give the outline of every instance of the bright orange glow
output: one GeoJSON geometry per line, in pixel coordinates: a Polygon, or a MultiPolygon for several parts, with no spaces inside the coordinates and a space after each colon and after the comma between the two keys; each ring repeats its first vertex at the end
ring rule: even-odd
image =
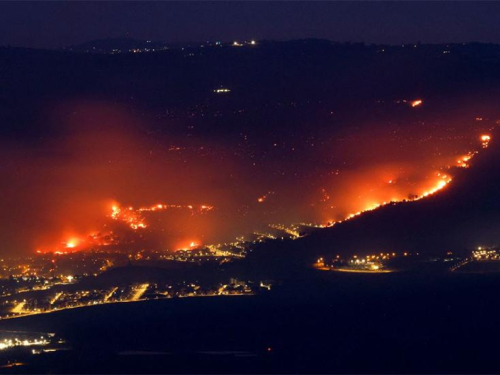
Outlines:
{"type": "MultiPolygon", "coordinates": [[[[93,137],[90,143],[75,136],[74,142],[81,144],[82,155],[86,155],[89,146],[101,138],[103,145],[95,149],[93,156],[106,155],[102,159],[102,168],[91,174],[76,173],[64,163],[60,168],[73,172],[60,181],[72,180],[72,186],[85,186],[85,191],[93,192],[90,182],[103,181],[105,186],[82,201],[78,195],[66,197],[57,209],[45,204],[44,208],[55,218],[53,223],[42,229],[29,246],[43,252],[65,251],[69,252],[111,245],[121,250],[132,243],[137,247],[164,249],[193,249],[201,245],[192,238],[202,239],[205,244],[231,242],[235,237],[249,234],[266,226],[280,223],[285,229],[293,224],[317,225],[328,220],[330,225],[354,218],[364,213],[395,202],[420,200],[445,189],[455,173],[446,166],[466,168],[477,152],[468,152],[471,138],[484,147],[492,140],[485,119],[480,134],[475,127],[472,133],[443,131],[449,126],[438,127],[439,137],[424,127],[424,122],[417,127],[397,127],[397,132],[380,134],[371,130],[374,126],[348,129],[339,142],[331,141],[328,134],[309,139],[302,147],[308,151],[299,151],[300,142],[290,142],[272,150],[264,169],[253,157],[261,149],[252,150],[252,159],[239,159],[229,163],[220,164],[217,157],[217,145],[212,145],[205,164],[196,165],[207,152],[197,143],[184,153],[177,152],[173,159],[148,155],[148,163],[143,163],[145,148],[141,148],[137,158],[134,138],[120,146],[120,152],[108,155],[109,140],[116,137],[93,137]],[[154,160],[169,160],[169,166],[178,162],[177,157],[187,161],[186,166],[164,174],[165,165],[154,160]],[[296,166],[295,159],[287,160],[283,150],[292,154],[291,150],[308,162],[307,167],[296,166]],[[111,195],[117,198],[116,202],[107,201],[111,195]],[[217,175],[216,184],[211,179],[212,173],[217,175]],[[182,178],[182,183],[178,183],[175,174],[182,178]],[[134,171],[129,174],[122,176],[123,171],[134,171]],[[88,237],[91,230],[98,235],[88,237]],[[173,214],[159,214],[171,210],[173,214]],[[222,182],[234,184],[226,187],[222,182]],[[138,176],[147,177],[143,182],[138,176]],[[214,168],[212,158],[217,161],[214,168]]],[[[424,114],[410,108],[423,105],[423,100],[404,101],[405,111],[424,114]]],[[[93,164],[86,167],[92,172],[96,168],[93,164]]],[[[48,196],[53,196],[54,183],[48,196]]]]}
{"type": "MultiPolygon", "coordinates": [[[[413,201],[417,201],[430,196],[445,188],[452,180],[452,178],[446,174],[442,173],[436,173],[437,180],[434,186],[429,189],[423,191],[418,195],[406,200],[413,201]]],[[[360,215],[364,212],[371,211],[379,207],[387,205],[391,202],[384,202],[380,203],[373,203],[367,206],[361,211],[356,212],[348,215],[342,220],[333,221],[329,221],[326,226],[331,226],[353,218],[360,215]]],[[[464,156],[460,158],[457,162],[459,166],[467,168],[468,166],[467,162],[471,160],[474,155],[478,153],[478,151],[473,151],[464,156]]],[[[492,138],[488,135],[482,135],[481,138],[483,148],[488,147],[488,143],[492,138]]],[[[402,201],[400,199],[392,199],[392,202],[402,201]]],[[[393,184],[393,180],[388,180],[389,184],[393,184]]]]}
{"type": "Polygon", "coordinates": [[[189,210],[193,213],[203,214],[214,209],[214,207],[209,205],[201,205],[197,207],[192,205],[175,205],[159,203],[149,207],[142,207],[135,209],[130,206],[127,210],[123,210],[118,206],[114,204],[111,208],[111,212],[110,217],[114,220],[125,222],[129,227],[135,230],[140,229],[144,229],[148,227],[145,219],[142,215],[142,213],[149,212],[153,212],[172,209],[189,210]]]}
{"type": "Polygon", "coordinates": [[[77,247],[80,241],[79,239],[75,238],[71,238],[65,243],[65,247],[68,248],[73,248],[77,247]]]}
{"type": "Polygon", "coordinates": [[[481,139],[482,143],[482,147],[485,148],[487,148],[489,145],[489,141],[490,143],[491,137],[488,135],[482,135],[480,139],[481,139]]]}
{"type": "MultiPolygon", "coordinates": [[[[411,201],[417,201],[432,195],[446,187],[452,180],[447,174],[436,173],[437,180],[434,186],[427,190],[421,192],[421,194],[410,199],[407,200],[411,201]]],[[[373,203],[367,206],[363,210],[353,213],[349,214],[342,220],[333,221],[329,221],[325,226],[330,227],[343,222],[354,218],[361,215],[362,213],[372,211],[378,208],[389,204],[394,202],[398,202],[398,199],[393,199],[391,202],[373,203]]]]}
{"type": "Polygon", "coordinates": [[[270,195],[274,194],[274,192],[270,191],[268,192],[262,196],[257,198],[257,202],[260,203],[262,203],[266,201],[270,195]]]}
{"type": "Polygon", "coordinates": [[[54,251],[54,254],[59,255],[67,254],[67,252],[59,251],[54,251]]]}
{"type": "Polygon", "coordinates": [[[185,241],[178,245],[176,249],[177,251],[182,250],[193,250],[199,248],[201,245],[201,243],[195,240],[190,240],[192,241],[185,241]]]}
{"type": "Polygon", "coordinates": [[[457,162],[458,166],[464,168],[468,168],[469,166],[468,162],[470,161],[477,152],[477,151],[475,152],[470,152],[466,155],[458,159],[457,162]]]}

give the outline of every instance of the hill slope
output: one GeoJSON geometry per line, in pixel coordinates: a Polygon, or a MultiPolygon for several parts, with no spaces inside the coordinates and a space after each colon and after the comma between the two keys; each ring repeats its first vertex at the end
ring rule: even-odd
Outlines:
{"type": "Polygon", "coordinates": [[[495,131],[492,142],[487,150],[483,150],[473,160],[469,169],[458,171],[453,181],[442,191],[423,200],[389,205],[363,214],[359,217],[332,227],[319,230],[301,239],[287,242],[273,241],[259,246],[253,253],[251,258],[260,260],[274,258],[282,260],[287,258],[302,261],[310,261],[319,255],[350,254],[363,254],[377,252],[398,252],[405,251],[429,254],[442,254],[448,251],[461,251],[483,245],[498,245],[500,240],[500,143],[496,140],[500,135],[495,131]]]}

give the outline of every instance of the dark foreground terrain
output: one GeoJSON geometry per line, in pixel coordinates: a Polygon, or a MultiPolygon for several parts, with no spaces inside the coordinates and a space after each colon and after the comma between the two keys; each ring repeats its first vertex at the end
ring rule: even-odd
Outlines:
{"type": "Polygon", "coordinates": [[[2,363],[14,359],[27,365],[0,369],[7,373],[312,373],[497,373],[500,368],[497,358],[497,342],[500,332],[498,291],[500,287],[500,274],[423,274],[401,273],[362,275],[318,271],[276,288],[268,294],[260,296],[188,298],[115,304],[76,309],[0,322],[0,330],[55,332],[66,338],[71,350],[31,355],[31,351],[1,351],[2,363]]]}

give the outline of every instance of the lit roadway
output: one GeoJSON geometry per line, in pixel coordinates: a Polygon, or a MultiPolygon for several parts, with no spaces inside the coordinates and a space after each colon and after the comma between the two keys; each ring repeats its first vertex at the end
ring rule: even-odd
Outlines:
{"type": "MultiPolygon", "coordinates": [[[[29,311],[21,309],[21,311],[17,310],[17,315],[1,317],[0,320],[7,320],[21,318],[28,316],[37,315],[42,315],[49,314],[60,311],[76,309],[95,306],[95,304],[89,303],[87,304],[83,304],[71,306],[67,306],[59,308],[55,308],[51,310],[43,311],[29,311]]],[[[137,301],[127,300],[129,301],[124,301],[100,302],[99,305],[106,304],[128,303],[131,302],[141,302],[137,301]]],[[[24,302],[15,306],[17,308],[22,304],[24,308],[24,302]]],[[[15,312],[12,309],[11,312],[15,312]]]]}
{"type": "Polygon", "coordinates": [[[366,273],[364,274],[371,273],[369,274],[376,273],[390,273],[394,271],[385,269],[381,270],[369,270],[355,269],[351,269],[333,268],[335,269],[331,269],[331,271],[338,272],[361,273],[366,273]]]}
{"type": "Polygon", "coordinates": [[[56,294],[54,298],[50,301],[51,306],[52,305],[60,298],[63,293],[61,292],[60,292],[56,294]]]}
{"type": "MultiPolygon", "coordinates": [[[[7,320],[25,317],[27,316],[34,315],[49,314],[58,311],[75,309],[89,307],[96,305],[91,303],[72,306],[68,306],[60,308],[55,308],[51,310],[47,311],[28,311],[24,310],[25,301],[21,303],[17,304],[11,312],[17,314],[12,316],[1,317],[0,320],[7,320]]],[[[142,284],[135,290],[133,295],[131,299],[124,301],[103,301],[99,303],[99,305],[106,304],[129,303],[137,302],[141,302],[140,299],[150,284],[142,284]]],[[[218,291],[217,293],[204,295],[189,296],[185,296],[179,295],[178,298],[191,298],[222,297],[251,296],[256,294],[254,293],[231,294],[223,295],[218,291]]]]}
{"type": "Polygon", "coordinates": [[[471,260],[468,258],[467,258],[462,261],[452,266],[449,270],[452,272],[453,272],[464,266],[470,262],[471,260]]]}
{"type": "Polygon", "coordinates": [[[19,314],[23,312],[24,306],[27,303],[23,301],[16,305],[11,311],[12,313],[19,314]]]}
{"type": "Polygon", "coordinates": [[[147,289],[149,285],[150,284],[142,284],[136,289],[130,300],[131,301],[137,301],[140,299],[147,289]]]}
{"type": "Polygon", "coordinates": [[[331,268],[324,266],[314,266],[314,268],[323,271],[345,272],[352,273],[388,273],[395,272],[392,270],[385,269],[371,270],[356,269],[338,268],[331,268]]]}
{"type": "Polygon", "coordinates": [[[116,291],[118,288],[119,287],[114,287],[104,298],[104,302],[107,302],[116,291]]]}

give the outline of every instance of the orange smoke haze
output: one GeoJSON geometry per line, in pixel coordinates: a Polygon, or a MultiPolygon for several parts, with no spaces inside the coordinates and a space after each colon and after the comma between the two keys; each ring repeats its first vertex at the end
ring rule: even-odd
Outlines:
{"type": "MultiPolygon", "coordinates": [[[[41,140],[35,144],[2,144],[2,155],[5,162],[1,168],[7,184],[2,188],[1,209],[4,223],[0,232],[0,242],[8,247],[7,251],[75,251],[92,247],[93,241],[91,235],[113,233],[121,238],[133,236],[132,232],[151,239],[145,245],[162,249],[191,249],[211,243],[231,240],[240,235],[246,235],[272,224],[313,223],[321,224],[346,218],[350,214],[376,207],[384,202],[412,199],[445,186],[453,174],[453,168],[467,165],[475,151],[488,144],[488,123],[457,120],[460,116],[449,113],[444,126],[426,125],[424,121],[407,127],[384,123],[363,124],[344,131],[326,129],[314,146],[282,150],[298,157],[279,157],[260,165],[240,153],[238,146],[225,141],[191,138],[165,133],[155,135],[135,111],[110,104],[80,101],[67,103],[48,110],[48,122],[57,124],[64,130],[56,136],[41,140]]],[[[416,112],[423,112],[427,104],[416,112]]]]}
{"type": "MultiPolygon", "coordinates": [[[[63,123],[65,132],[62,137],[51,139],[33,148],[22,145],[3,145],[9,163],[3,166],[4,171],[9,177],[9,186],[4,190],[3,209],[9,213],[11,231],[7,230],[2,239],[22,248],[52,249],[67,248],[77,249],[89,234],[101,231],[107,220],[112,202],[122,202],[139,207],[159,201],[172,202],[183,205],[191,203],[201,207],[208,201],[225,197],[231,199],[230,193],[220,190],[219,185],[226,177],[217,170],[232,171],[231,161],[210,160],[210,158],[199,160],[188,155],[177,161],[178,156],[167,151],[168,145],[176,143],[173,139],[165,139],[163,143],[147,140],[134,116],[122,108],[116,108],[94,103],[70,103],[55,109],[53,113],[62,114],[50,120],[63,123]]],[[[164,226],[182,227],[193,226],[191,230],[202,233],[211,233],[211,223],[192,220],[189,214],[175,218],[173,223],[166,222],[164,226]]]]}

